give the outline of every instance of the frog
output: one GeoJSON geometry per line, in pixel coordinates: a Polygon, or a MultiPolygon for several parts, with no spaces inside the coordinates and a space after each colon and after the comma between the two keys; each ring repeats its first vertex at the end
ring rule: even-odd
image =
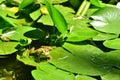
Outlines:
{"type": "Polygon", "coordinates": [[[54,49],[56,47],[52,46],[42,46],[39,48],[35,49],[35,47],[32,47],[29,51],[29,55],[37,54],[38,55],[38,59],[45,58],[53,59],[52,58],[50,54],[50,51],[54,49]]]}

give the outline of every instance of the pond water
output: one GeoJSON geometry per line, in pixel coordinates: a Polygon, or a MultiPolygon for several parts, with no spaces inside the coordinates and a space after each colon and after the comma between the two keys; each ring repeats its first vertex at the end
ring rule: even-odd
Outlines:
{"type": "Polygon", "coordinates": [[[35,69],[35,67],[32,67],[24,64],[16,59],[16,54],[11,54],[13,55],[10,55],[6,58],[0,58],[0,80],[34,80],[31,74],[31,70],[35,69]]]}

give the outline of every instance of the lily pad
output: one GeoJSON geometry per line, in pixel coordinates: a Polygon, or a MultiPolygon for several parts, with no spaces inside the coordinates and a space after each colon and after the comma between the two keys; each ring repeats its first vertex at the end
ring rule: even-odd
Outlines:
{"type": "Polygon", "coordinates": [[[27,65],[34,66],[38,66],[40,64],[36,62],[35,61],[35,57],[31,56],[21,57],[23,56],[17,55],[17,59],[27,65]]]}
{"type": "Polygon", "coordinates": [[[96,80],[96,79],[88,76],[82,75],[77,75],[75,80],[96,80]]]}
{"type": "MultiPolygon", "coordinates": [[[[67,1],[69,0],[47,0],[50,2],[54,4],[62,3],[67,1]]],[[[44,3],[44,0],[37,0],[38,2],[43,3],[44,3]]]]}
{"type": "Polygon", "coordinates": [[[54,25],[52,20],[50,16],[51,15],[44,15],[36,22],[40,23],[44,23],[42,24],[47,25],[53,26],[54,25]]]}
{"type": "Polygon", "coordinates": [[[72,23],[70,21],[72,20],[75,15],[74,16],[75,12],[72,8],[63,6],[61,5],[54,5],[55,8],[61,12],[61,13],[64,17],[67,23],[72,23]]]}
{"type": "Polygon", "coordinates": [[[4,1],[6,0],[0,0],[0,3],[4,1]]]}
{"type": "Polygon", "coordinates": [[[72,29],[72,31],[80,29],[89,28],[87,27],[91,25],[87,24],[91,21],[87,19],[74,19],[75,17],[69,22],[71,23],[68,23],[68,26],[71,31],[71,27],[72,29]]]}
{"type": "Polygon", "coordinates": [[[110,67],[114,66],[118,68],[120,68],[120,50],[116,50],[108,52],[107,52],[103,54],[101,54],[93,59],[94,62],[100,65],[103,65],[112,66],[110,67]]]}
{"type": "Polygon", "coordinates": [[[112,69],[108,74],[104,75],[101,76],[102,80],[120,80],[120,70],[116,69],[112,69]]]}
{"type": "Polygon", "coordinates": [[[93,37],[93,40],[98,41],[102,41],[112,39],[117,38],[119,36],[116,34],[102,33],[100,31],[99,34],[97,36],[93,37]]]}
{"type": "Polygon", "coordinates": [[[92,4],[98,7],[105,7],[101,0],[90,0],[91,4],[92,4]]]}
{"type": "Polygon", "coordinates": [[[35,21],[36,20],[40,17],[41,13],[40,14],[40,9],[39,9],[35,11],[31,13],[30,12],[30,17],[35,21]]]}
{"type": "Polygon", "coordinates": [[[100,9],[91,16],[94,20],[91,22],[91,25],[97,30],[108,33],[120,34],[120,30],[119,32],[120,26],[120,22],[119,24],[120,18],[120,9],[115,7],[105,7],[100,9]]]}
{"type": "Polygon", "coordinates": [[[27,65],[34,66],[38,66],[40,64],[35,61],[36,59],[35,60],[36,57],[29,54],[30,51],[27,49],[22,53],[22,56],[18,54],[17,57],[17,59],[27,65]]]}
{"type": "Polygon", "coordinates": [[[116,49],[120,49],[120,38],[118,38],[111,40],[107,40],[103,43],[104,45],[105,46],[109,48],[116,49]]]}
{"type": "Polygon", "coordinates": [[[39,66],[37,68],[37,70],[33,70],[32,73],[33,76],[35,80],[74,80],[74,75],[69,73],[70,72],[66,72],[62,70],[58,69],[54,66],[48,63],[43,63],[39,64],[39,66]]]}
{"type": "Polygon", "coordinates": [[[3,7],[4,6],[0,6],[0,12],[1,10],[0,14],[5,15],[3,16],[8,16],[6,15],[16,18],[18,17],[14,14],[18,12],[18,7],[11,7],[9,8],[5,6],[3,7]]]}
{"type": "Polygon", "coordinates": [[[25,36],[34,40],[41,39],[45,37],[45,32],[39,29],[34,29],[36,30],[32,30],[25,33],[24,36],[25,36]]]}
{"type": "MultiPolygon", "coordinates": [[[[62,14],[67,22],[67,23],[71,23],[72,22],[71,20],[72,20],[73,17],[74,15],[73,13],[75,13],[75,11],[73,9],[69,8],[69,7],[61,6],[61,5],[54,5],[54,6],[57,10],[59,10],[61,13],[62,14]],[[71,22],[70,21],[71,21],[71,22]]],[[[50,26],[53,26],[54,25],[53,23],[52,20],[49,14],[43,15],[37,22],[40,22],[46,25],[50,25],[50,26]]]]}
{"type": "Polygon", "coordinates": [[[19,41],[21,39],[25,39],[26,37],[25,38],[24,33],[28,31],[35,30],[37,28],[34,28],[26,26],[21,26],[17,27],[17,28],[18,29],[10,31],[6,33],[5,33],[1,35],[9,38],[9,39],[19,41]]]}
{"type": "Polygon", "coordinates": [[[17,51],[17,49],[15,49],[18,44],[18,42],[1,42],[0,45],[0,55],[6,55],[11,54],[17,51]]]}
{"type": "Polygon", "coordinates": [[[97,31],[93,30],[89,28],[85,28],[83,29],[79,29],[72,32],[71,30],[71,33],[67,36],[67,38],[68,36],[67,41],[72,42],[77,42],[86,40],[92,38],[98,34],[97,31]]]}
{"type": "Polygon", "coordinates": [[[105,66],[101,66],[94,63],[93,63],[92,59],[95,59],[93,58],[102,53],[104,53],[102,51],[95,47],[90,45],[77,45],[66,43],[62,46],[65,48],[65,49],[64,49],[60,47],[55,49],[50,52],[51,56],[52,56],[52,60],[48,61],[53,64],[57,67],[61,69],[69,71],[75,73],[80,74],[89,75],[93,76],[102,75],[108,72],[109,70],[109,68],[105,66]],[[66,48],[68,50],[65,50],[66,48]]]}

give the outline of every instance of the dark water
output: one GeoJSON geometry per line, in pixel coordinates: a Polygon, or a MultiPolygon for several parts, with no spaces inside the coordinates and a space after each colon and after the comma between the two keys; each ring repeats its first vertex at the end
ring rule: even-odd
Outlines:
{"type": "MultiPolygon", "coordinates": [[[[31,74],[31,71],[36,68],[35,67],[31,67],[31,66],[26,65],[16,59],[16,54],[9,55],[7,58],[0,58],[0,72],[1,70],[6,69],[7,71],[13,71],[14,74],[16,79],[15,80],[34,80],[31,74]]],[[[13,79],[14,80],[14,79],[13,79]]]]}

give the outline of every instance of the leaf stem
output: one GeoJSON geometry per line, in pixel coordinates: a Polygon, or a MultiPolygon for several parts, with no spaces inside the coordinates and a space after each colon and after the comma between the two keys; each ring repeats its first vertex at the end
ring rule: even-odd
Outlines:
{"type": "Polygon", "coordinates": [[[86,4],[86,0],[84,0],[80,6],[76,14],[76,16],[79,16],[82,12],[86,4]]]}
{"type": "Polygon", "coordinates": [[[83,11],[80,16],[84,16],[89,8],[90,6],[90,2],[87,2],[85,7],[83,11]]]}
{"type": "Polygon", "coordinates": [[[90,6],[90,2],[89,2],[86,0],[84,0],[80,6],[76,14],[76,16],[81,16],[81,17],[85,15],[90,6]]]}

